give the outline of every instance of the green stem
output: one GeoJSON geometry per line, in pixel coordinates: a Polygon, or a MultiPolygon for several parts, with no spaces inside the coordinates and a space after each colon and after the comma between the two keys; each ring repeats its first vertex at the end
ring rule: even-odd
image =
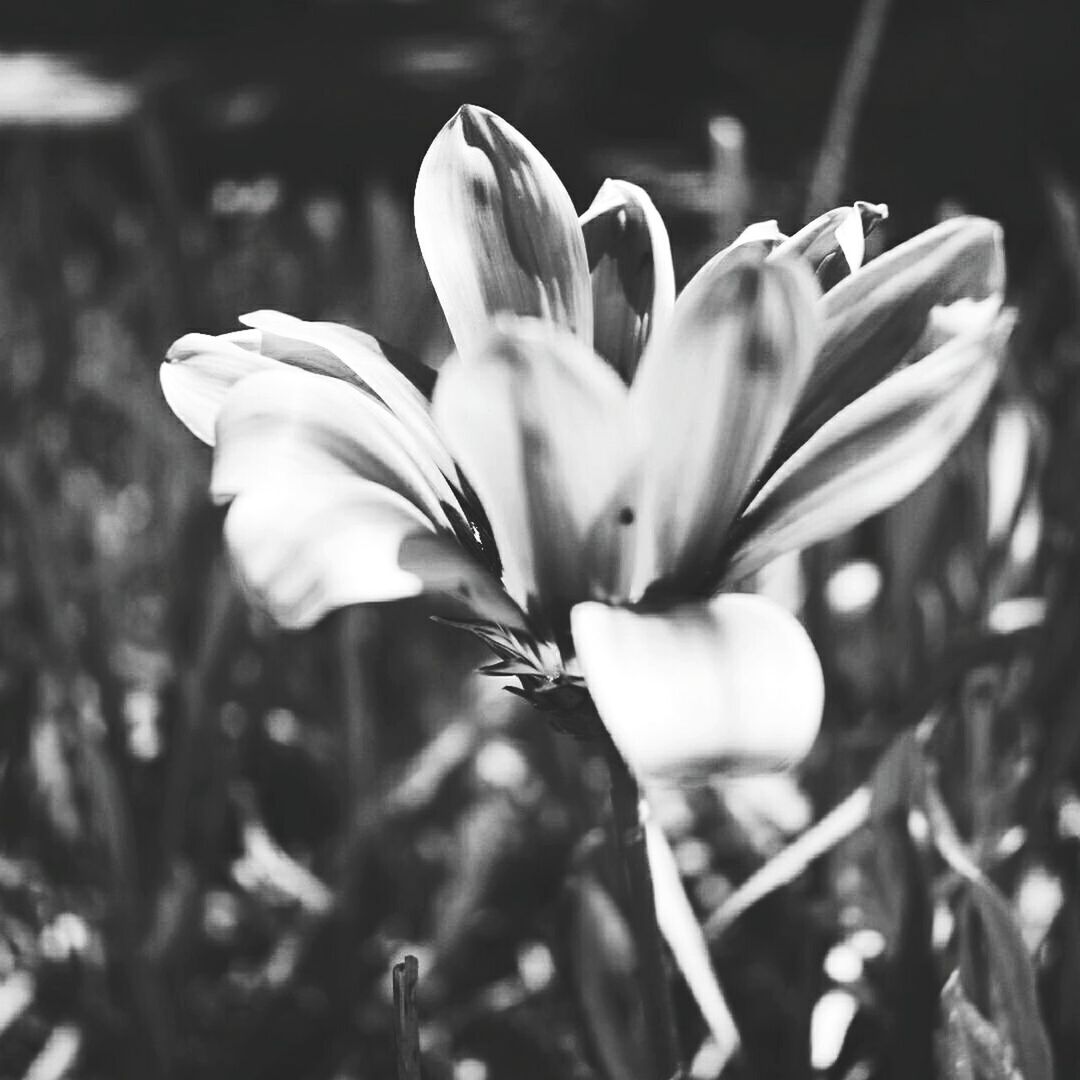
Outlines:
{"type": "Polygon", "coordinates": [[[636,781],[615,746],[609,743],[606,752],[611,785],[611,796],[616,844],[625,874],[631,926],[638,958],[637,972],[651,1059],[649,1075],[657,1080],[679,1080],[685,1075],[680,1055],[664,955],[664,948],[656,917],[655,900],[646,846],[645,832],[640,815],[640,792],[636,781]]]}

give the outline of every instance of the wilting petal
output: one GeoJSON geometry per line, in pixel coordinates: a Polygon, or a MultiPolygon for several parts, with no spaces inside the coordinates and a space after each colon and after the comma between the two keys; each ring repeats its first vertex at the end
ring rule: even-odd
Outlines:
{"type": "Polygon", "coordinates": [[[1001,294],[1004,286],[1004,259],[1000,226],[989,220],[971,217],[950,219],[880,256],[830,290],[824,297],[825,333],[817,359],[783,443],[789,451],[802,443],[827,419],[877,383],[903,360],[923,334],[932,308],[966,298],[978,300],[1001,294]]]}
{"type": "MultiPolygon", "coordinates": [[[[621,508],[613,503],[628,459],[627,391],[613,371],[574,337],[552,325],[532,320],[506,321],[472,357],[453,356],[442,369],[434,398],[434,416],[487,510],[512,592],[544,610],[553,633],[565,633],[570,605],[601,590],[618,555],[595,549],[598,518],[605,512],[617,517],[621,508]]],[[[607,537],[614,545],[618,534],[607,537]]]]}
{"type": "Polygon", "coordinates": [[[646,341],[670,316],[676,296],[671,248],[666,228],[650,197],[640,188],[624,181],[607,179],[581,220],[592,284],[595,351],[612,365],[627,384],[631,381],[646,341]]]}
{"type": "Polygon", "coordinates": [[[285,368],[250,376],[235,387],[222,408],[217,427],[218,441],[210,490],[217,501],[226,501],[257,485],[296,473],[317,480],[330,475],[355,475],[390,488],[416,506],[434,524],[450,527],[452,519],[462,517],[455,493],[400,420],[367,393],[340,381],[285,368]]]}
{"type": "Polygon", "coordinates": [[[458,350],[467,354],[483,343],[492,316],[500,313],[548,318],[574,331],[586,344],[593,342],[592,297],[584,242],[574,207],[563,185],[542,155],[511,125],[483,108],[464,105],[435,138],[420,167],[415,194],[415,224],[421,252],[458,350]]]}
{"type": "MultiPolygon", "coordinates": [[[[386,347],[371,335],[342,324],[305,321],[280,312],[264,310],[241,316],[239,321],[263,333],[263,352],[274,350],[284,360],[293,346],[306,346],[308,351],[317,350],[333,358],[390,408],[409,429],[428,455],[449,479],[455,476],[455,466],[431,419],[429,407],[422,393],[386,356],[386,347]]],[[[425,366],[412,359],[410,367],[419,369],[425,366]]]]}
{"type": "Polygon", "coordinates": [[[791,260],[765,260],[766,248],[750,243],[718,255],[693,278],[677,301],[670,325],[651,341],[631,390],[632,410],[646,447],[638,515],[634,596],[658,578],[692,592],[703,569],[714,558],[755,474],[772,451],[809,370],[818,339],[817,286],[805,264],[791,260]]]}
{"type": "Polygon", "coordinates": [[[858,201],[852,206],[833,209],[820,216],[778,246],[776,255],[800,255],[808,260],[824,290],[828,289],[861,267],[865,253],[865,238],[879,222],[887,218],[888,212],[886,205],[858,201]]]}
{"type": "Polygon", "coordinates": [[[786,765],[804,756],[816,736],[823,706],[823,676],[817,655],[802,625],[779,606],[759,596],[728,594],[704,604],[685,605],[654,615],[592,603],[577,605],[572,614],[573,638],[590,694],[613,741],[632,769],[645,780],[703,777],[725,768],[758,769],[786,765]]]}
{"type": "Polygon", "coordinates": [[[940,465],[975,419],[995,381],[1010,321],[1004,318],[991,330],[960,336],[922,360],[894,374],[836,415],[775,472],[737,526],[742,538],[727,573],[728,580],[739,580],[787,550],[799,549],[838,534],[907,496],[940,465]]]}
{"type": "Polygon", "coordinates": [[[510,626],[524,626],[524,617],[496,583],[449,535],[435,531],[429,520],[404,498],[385,487],[351,476],[315,477],[294,473],[274,477],[243,492],[230,506],[225,525],[226,540],[243,584],[280,624],[293,630],[310,626],[332,610],[352,604],[392,600],[427,593],[440,593],[462,600],[479,616],[510,626]]]}

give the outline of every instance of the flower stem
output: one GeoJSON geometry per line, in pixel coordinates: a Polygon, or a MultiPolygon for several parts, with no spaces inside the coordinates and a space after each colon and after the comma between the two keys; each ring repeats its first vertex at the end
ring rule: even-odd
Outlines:
{"type": "Polygon", "coordinates": [[[680,1055],[661,936],[657,922],[653,886],[647,855],[645,833],[640,815],[640,793],[637,783],[617,749],[609,742],[606,748],[616,844],[625,874],[631,926],[638,958],[637,971],[651,1058],[650,1076],[660,1080],[679,1080],[685,1075],[680,1055]]]}

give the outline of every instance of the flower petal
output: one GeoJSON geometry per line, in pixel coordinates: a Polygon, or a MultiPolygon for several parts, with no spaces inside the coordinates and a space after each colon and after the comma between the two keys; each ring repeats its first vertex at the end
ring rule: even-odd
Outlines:
{"type": "Polygon", "coordinates": [[[449,536],[435,531],[428,519],[403,497],[383,486],[352,476],[313,477],[297,473],[274,477],[243,492],[232,503],[225,522],[225,537],[242,582],[255,600],[286,628],[299,629],[312,625],[329,612],[351,604],[392,600],[427,593],[441,593],[464,601],[477,615],[507,625],[524,627],[524,617],[494,579],[449,536]]]}
{"type": "Polygon", "coordinates": [[[591,276],[594,320],[594,349],[630,384],[647,338],[669,319],[675,299],[675,282],[671,248],[666,228],[650,197],[641,188],[624,181],[607,179],[581,220],[591,276]]]}
{"type": "Polygon", "coordinates": [[[499,117],[481,107],[464,105],[436,137],[421,164],[415,192],[415,224],[421,252],[458,350],[466,354],[479,346],[487,335],[490,318],[499,313],[549,318],[574,331],[589,345],[593,339],[592,297],[583,237],[571,199],[549,163],[520,133],[499,117]]]}
{"type": "Polygon", "coordinates": [[[626,761],[644,781],[702,777],[726,768],[761,769],[790,763],[806,754],[816,735],[823,707],[824,687],[820,663],[811,641],[798,621],[773,602],[754,595],[727,594],[704,604],[686,605],[653,615],[591,602],[576,606],[572,614],[573,638],[590,694],[610,735],[626,761]]]}
{"type": "MultiPolygon", "coordinates": [[[[173,343],[159,372],[163,393],[171,408],[198,438],[213,446],[215,422],[226,395],[241,378],[259,371],[273,370],[280,364],[348,381],[379,396],[391,407],[408,415],[418,407],[426,414],[423,398],[386,356],[387,347],[369,335],[339,325],[306,323],[282,313],[265,311],[240,318],[254,328],[215,336],[198,333],[187,334],[173,343]]],[[[424,367],[417,361],[411,361],[410,371],[424,367]]]]}
{"type": "Polygon", "coordinates": [[[836,208],[819,216],[776,248],[776,255],[800,255],[808,260],[824,289],[828,289],[861,267],[865,253],[865,238],[879,222],[889,217],[886,205],[858,201],[853,206],[836,208]]]}
{"type": "Polygon", "coordinates": [[[755,474],[772,451],[809,370],[818,340],[817,286],[805,264],[791,260],[766,260],[767,245],[747,243],[720,253],[695,276],[677,300],[671,323],[650,342],[631,391],[632,410],[646,447],[638,515],[638,545],[633,597],[657,579],[667,581],[677,590],[694,592],[702,570],[714,559],[755,474]]]}
{"type": "Polygon", "coordinates": [[[932,308],[966,298],[980,300],[1003,293],[1004,263],[1001,230],[996,223],[982,218],[960,217],[943,222],[880,256],[830,290],[824,297],[825,333],[818,356],[783,443],[788,452],[802,443],[827,419],[869,389],[900,364],[924,332],[932,308]]]}
{"type": "Polygon", "coordinates": [[[216,500],[225,501],[279,476],[299,474],[316,480],[327,475],[353,475],[384,485],[406,498],[434,524],[449,528],[464,516],[452,488],[399,419],[367,393],[340,381],[284,367],[248,377],[235,387],[222,408],[217,425],[218,440],[210,491],[216,500]]]}
{"type": "Polygon", "coordinates": [[[275,362],[222,337],[193,333],[180,338],[170,347],[166,362],[159,368],[159,378],[164,396],[171,409],[196,437],[209,445],[214,445],[217,418],[226,395],[239,380],[258,371],[274,369],[275,362]]]}
{"type": "Polygon", "coordinates": [[[549,630],[559,635],[568,631],[568,610],[573,603],[603,591],[618,557],[608,546],[619,542],[614,529],[598,544],[598,518],[605,513],[617,517],[616,497],[629,452],[627,391],[613,371],[566,331],[536,320],[503,321],[484,347],[470,357],[455,355],[443,366],[433,401],[434,416],[487,510],[512,592],[546,614],[549,630]]]}
{"type": "Polygon", "coordinates": [[[727,581],[739,580],[786,551],[800,549],[838,534],[903,498],[925,480],[941,463],[973,423],[994,384],[1011,321],[1003,316],[989,329],[979,329],[956,338],[918,362],[894,374],[841,411],[779,467],[751,505],[737,528],[741,539],[727,572],[727,581]]]}
{"type": "MultiPolygon", "coordinates": [[[[445,475],[452,480],[456,475],[456,468],[432,421],[428,404],[421,392],[386,356],[387,347],[369,334],[342,324],[305,321],[280,312],[265,310],[242,315],[239,321],[262,332],[265,352],[270,348],[282,351],[294,342],[306,346],[309,353],[313,347],[331,357],[380,399],[408,428],[445,475]]],[[[412,368],[422,369],[426,366],[418,361],[405,358],[412,368]]]]}

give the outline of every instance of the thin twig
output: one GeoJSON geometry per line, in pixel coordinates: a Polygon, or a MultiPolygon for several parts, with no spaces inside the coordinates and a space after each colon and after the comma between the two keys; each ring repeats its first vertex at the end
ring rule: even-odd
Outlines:
{"type": "Polygon", "coordinates": [[[392,973],[394,1005],[394,1026],[398,1080],[421,1080],[419,1030],[419,1023],[415,1000],[415,989],[418,978],[418,961],[414,955],[406,955],[402,961],[394,966],[392,973]]]}
{"type": "Polygon", "coordinates": [[[611,786],[611,796],[616,844],[625,873],[630,922],[638,955],[638,979],[652,1060],[649,1075],[657,1080],[670,1080],[685,1076],[680,1054],[660,931],[657,921],[653,885],[649,866],[645,832],[640,813],[641,795],[636,781],[613,744],[608,744],[606,750],[611,786]]]}

